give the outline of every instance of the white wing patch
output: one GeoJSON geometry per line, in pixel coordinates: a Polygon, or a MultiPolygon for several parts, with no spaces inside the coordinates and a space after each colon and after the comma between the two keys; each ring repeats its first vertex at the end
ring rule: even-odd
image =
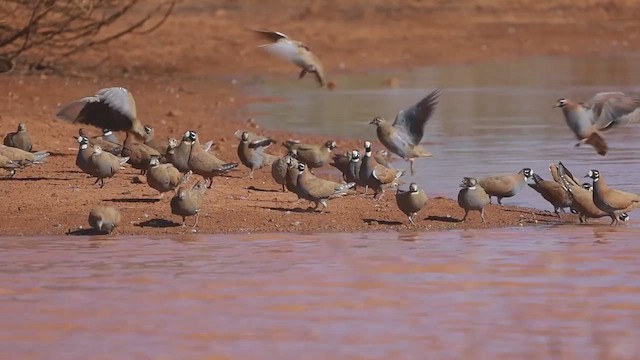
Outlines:
{"type": "Polygon", "coordinates": [[[302,61],[298,46],[290,41],[285,39],[282,39],[274,43],[262,45],[259,47],[263,48],[271,54],[286,60],[291,61],[295,63],[302,61]]]}

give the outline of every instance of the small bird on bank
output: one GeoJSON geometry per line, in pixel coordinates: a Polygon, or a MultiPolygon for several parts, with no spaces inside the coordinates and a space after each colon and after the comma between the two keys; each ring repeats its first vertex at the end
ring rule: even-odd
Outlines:
{"type": "Polygon", "coordinates": [[[283,33],[264,30],[252,30],[271,41],[271,43],[258,46],[272,54],[281,58],[292,62],[302,69],[299,75],[299,79],[302,79],[307,73],[311,73],[315,75],[317,81],[322,88],[326,85],[326,80],[322,64],[315,54],[311,51],[309,47],[299,41],[293,40],[283,33]]]}
{"type": "Polygon", "coordinates": [[[195,216],[195,221],[192,229],[197,226],[200,210],[206,188],[203,182],[199,181],[191,187],[180,187],[171,200],[170,203],[172,214],[182,217],[182,227],[185,227],[186,223],[186,217],[191,216],[195,216]]]}
{"type": "Polygon", "coordinates": [[[375,191],[374,196],[374,200],[380,200],[384,193],[384,187],[395,182],[399,177],[403,175],[404,171],[393,170],[377,163],[375,159],[372,155],[372,143],[366,140],[364,144],[365,149],[365,153],[360,166],[358,177],[361,181],[365,183],[365,195],[369,186],[375,191]]]}
{"type": "Polygon", "coordinates": [[[411,175],[415,175],[414,164],[414,159],[420,157],[429,157],[433,155],[419,145],[424,135],[424,129],[428,121],[434,113],[440,93],[440,89],[436,89],[416,104],[408,108],[402,110],[397,114],[393,124],[388,123],[383,117],[374,117],[370,124],[377,125],[377,136],[381,143],[391,152],[410,162],[411,175]]]}
{"type": "Polygon", "coordinates": [[[532,178],[534,183],[527,184],[537,192],[554,207],[554,213],[560,218],[560,211],[565,212],[564,209],[572,206],[572,201],[570,196],[566,189],[560,184],[554,181],[543,180],[538,174],[532,173],[532,178]]]}
{"type": "Polygon", "coordinates": [[[50,153],[46,151],[41,151],[33,153],[25,151],[21,149],[16,148],[3,145],[0,145],[0,154],[6,157],[20,165],[24,165],[39,164],[43,163],[44,159],[50,155],[50,153]]]}
{"type": "Polygon", "coordinates": [[[283,144],[290,152],[294,152],[297,159],[306,164],[308,169],[320,168],[321,167],[330,160],[332,152],[337,146],[336,142],[332,140],[327,141],[323,144],[302,144],[298,141],[292,140],[288,140],[283,144]]]}
{"type": "Polygon", "coordinates": [[[285,186],[287,190],[294,193],[298,195],[298,199],[302,199],[297,193],[297,181],[299,173],[298,166],[298,161],[293,157],[287,158],[287,171],[285,179],[285,186]]]}
{"type": "Polygon", "coordinates": [[[579,146],[584,143],[591,145],[595,148],[598,154],[604,156],[608,150],[608,145],[601,132],[615,128],[615,127],[640,120],[640,96],[636,95],[627,95],[621,92],[602,92],[596,94],[594,97],[584,104],[574,102],[568,99],[559,99],[554,106],[562,109],[566,123],[579,141],[575,146],[579,146]]]}
{"type": "Polygon", "coordinates": [[[411,225],[415,225],[415,218],[420,210],[426,205],[428,198],[424,190],[418,188],[417,184],[411,183],[408,191],[401,191],[398,185],[396,193],[396,202],[398,207],[408,218],[411,225]]]}
{"type": "MultiPolygon", "coordinates": [[[[265,149],[276,141],[272,139],[263,137],[253,136],[245,131],[240,133],[240,141],[238,145],[237,152],[239,158],[243,165],[249,168],[250,170],[248,177],[252,179],[253,177],[253,172],[266,166],[271,166],[278,158],[277,156],[265,153],[265,149]]],[[[237,137],[239,131],[235,133],[237,137]]]]}
{"type": "Polygon", "coordinates": [[[289,160],[294,156],[290,153],[286,155],[273,162],[271,169],[272,177],[276,183],[282,186],[282,192],[286,192],[286,177],[288,169],[289,160]]]}
{"type": "Polygon", "coordinates": [[[167,161],[172,164],[182,173],[187,173],[190,169],[188,164],[189,160],[189,156],[191,151],[190,130],[184,133],[184,134],[179,144],[169,142],[169,148],[166,152],[165,156],[167,161]]]}
{"type": "Polygon", "coordinates": [[[211,188],[213,183],[213,177],[222,175],[237,168],[238,164],[234,162],[225,162],[215,156],[214,154],[206,152],[200,143],[198,135],[195,131],[189,131],[189,138],[191,149],[188,162],[189,168],[193,173],[201,176],[208,181],[208,188],[211,188]]]}
{"type": "Polygon", "coordinates": [[[314,202],[315,206],[314,211],[317,210],[320,205],[322,205],[321,213],[325,211],[328,205],[326,201],[346,195],[349,189],[355,186],[355,183],[339,183],[319,178],[307,171],[305,163],[300,162],[297,167],[299,172],[297,180],[297,194],[302,198],[314,202]]]}
{"type": "Polygon", "coordinates": [[[4,139],[4,145],[11,147],[17,148],[28,152],[32,151],[32,141],[27,131],[26,123],[19,123],[18,127],[16,132],[12,132],[7,134],[4,139]]]}
{"type": "Polygon", "coordinates": [[[145,131],[147,135],[146,139],[144,144],[152,148],[160,153],[164,156],[169,146],[169,138],[159,138],[155,137],[155,133],[154,129],[150,126],[144,126],[145,131]]]}
{"type": "Polygon", "coordinates": [[[462,187],[458,194],[458,205],[465,210],[465,214],[461,222],[465,222],[468,216],[469,211],[479,211],[481,216],[481,222],[485,224],[484,209],[490,202],[490,198],[489,196],[475,178],[464,177],[460,187],[462,187]]]}
{"type": "Polygon", "coordinates": [[[104,187],[104,179],[113,177],[120,169],[120,167],[126,163],[129,159],[128,157],[120,158],[108,152],[102,150],[100,146],[97,145],[93,147],[93,152],[90,159],[92,173],[97,179],[94,185],[100,182],[100,188],[104,187]]]}
{"type": "Polygon", "coordinates": [[[585,177],[590,177],[593,181],[593,200],[596,207],[605,212],[612,218],[611,226],[618,224],[620,215],[625,212],[627,213],[640,206],[640,195],[635,194],[611,188],[609,188],[600,172],[594,169],[589,171],[585,177]]]}
{"type": "Polygon", "coordinates": [[[145,175],[152,157],[160,157],[161,155],[158,151],[146,145],[138,140],[136,136],[132,136],[128,132],[123,145],[121,155],[129,158],[128,162],[133,168],[141,170],[140,174],[145,175]]]}
{"type": "Polygon", "coordinates": [[[187,179],[183,175],[172,163],[160,164],[159,158],[153,156],[150,161],[150,165],[146,175],[148,185],[152,188],[158,191],[162,195],[166,192],[174,190],[187,179]]]}
{"type": "Polygon", "coordinates": [[[110,234],[119,224],[121,220],[121,215],[119,211],[115,208],[111,207],[100,206],[96,206],[91,209],[89,214],[88,221],[90,225],[95,231],[106,234],[110,234]]]}
{"type": "Polygon", "coordinates": [[[530,168],[524,168],[515,174],[508,174],[492,176],[481,179],[478,183],[490,197],[490,198],[496,196],[498,204],[503,205],[501,201],[502,198],[515,196],[524,186],[529,178],[531,177],[532,172],[530,168]]]}
{"type": "Polygon", "coordinates": [[[85,173],[89,175],[94,176],[93,166],[91,162],[91,157],[93,153],[92,149],[89,148],[89,139],[84,136],[79,136],[77,139],[78,145],[79,145],[75,163],[77,167],[85,173]]]}
{"type": "Polygon", "coordinates": [[[114,131],[124,131],[132,133],[142,139],[146,139],[146,133],[142,124],[138,119],[135,101],[131,93],[125,87],[112,87],[99,90],[96,95],[83,98],[72,102],[62,107],[58,112],[56,116],[66,121],[83,124],[92,125],[104,129],[110,129],[114,131]]]}

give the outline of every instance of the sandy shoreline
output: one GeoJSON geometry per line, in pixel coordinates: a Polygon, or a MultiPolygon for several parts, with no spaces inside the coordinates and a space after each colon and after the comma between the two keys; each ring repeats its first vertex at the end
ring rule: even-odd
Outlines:
{"type": "MultiPolygon", "coordinates": [[[[19,121],[26,121],[37,150],[46,149],[53,152],[47,163],[22,170],[12,179],[0,179],[0,235],[58,235],[87,226],[87,215],[92,205],[101,204],[118,207],[124,218],[117,234],[158,235],[185,231],[174,224],[180,220],[169,212],[169,194],[159,201],[155,191],[144,184],[131,184],[136,171],[128,169],[107,182],[106,188],[98,189],[74,165],[77,127],[54,119],[53,114],[60,103],[91,94],[99,88],[115,85],[128,86],[135,96],[141,120],[155,126],[157,136],[176,136],[189,129],[197,131],[202,139],[214,140],[219,158],[235,162],[237,141],[232,135],[238,128],[246,128],[282,140],[293,137],[310,142],[323,142],[326,138],[256,128],[246,122],[242,106],[251,100],[229,81],[230,74],[296,76],[295,67],[252,52],[254,43],[241,25],[247,22],[275,26],[289,14],[276,14],[270,19],[246,5],[220,13],[215,1],[200,14],[185,10],[194,2],[189,1],[158,31],[145,38],[129,38],[104,50],[108,60],[88,78],[28,75],[17,72],[0,78],[0,93],[5,99],[0,105],[0,133],[12,132],[19,121]],[[212,14],[216,21],[202,23],[202,14],[212,14]],[[206,82],[198,77],[208,73],[206,82]]],[[[577,55],[605,51],[623,53],[640,44],[640,25],[627,20],[640,9],[623,1],[613,2],[620,7],[567,9],[566,3],[534,2],[516,9],[499,2],[480,7],[472,5],[437,9],[415,3],[404,7],[394,5],[390,15],[356,1],[339,14],[324,12],[323,8],[309,8],[307,17],[291,17],[282,30],[312,43],[330,73],[341,72],[492,60],[531,55],[577,55]],[[398,21],[395,27],[380,26],[383,21],[398,21]],[[423,46],[414,46],[421,38],[431,40],[423,46]],[[586,26],[590,19],[598,19],[597,25],[586,26]],[[355,20],[344,15],[354,11],[355,20]],[[462,17],[468,20],[463,23],[456,21],[462,17]]],[[[476,213],[463,225],[455,221],[464,214],[453,199],[434,198],[420,214],[417,227],[409,227],[405,217],[396,207],[393,192],[388,192],[380,203],[359,195],[330,201],[328,214],[302,212],[307,202],[295,203],[295,194],[279,192],[267,168],[257,172],[254,180],[245,179],[247,170],[243,168],[227,177],[215,178],[214,188],[206,194],[198,229],[200,233],[354,231],[390,231],[475,228],[492,228],[540,223],[554,223],[559,220],[545,211],[523,208],[490,206],[487,214],[488,224],[481,224],[476,213]]],[[[75,60],[81,74],[99,57],[93,52],[75,60]]],[[[354,139],[337,138],[340,152],[358,145],[354,139]]],[[[338,172],[328,167],[319,174],[338,180],[338,172]]],[[[274,146],[272,153],[283,154],[284,147],[274,146]]],[[[288,10],[305,14],[298,5],[288,10]]],[[[567,215],[564,220],[575,222],[575,216],[567,215]]]]}

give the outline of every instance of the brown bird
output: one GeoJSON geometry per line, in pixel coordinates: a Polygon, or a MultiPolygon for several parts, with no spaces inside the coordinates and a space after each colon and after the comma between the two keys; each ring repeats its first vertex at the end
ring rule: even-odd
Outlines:
{"type": "Polygon", "coordinates": [[[396,202],[398,207],[408,218],[411,225],[415,225],[415,218],[417,214],[426,204],[428,200],[428,197],[422,188],[419,191],[417,184],[411,183],[408,191],[401,191],[398,185],[396,193],[396,202]]]}
{"type": "Polygon", "coordinates": [[[295,155],[298,160],[306,164],[308,169],[320,168],[321,167],[330,160],[332,152],[337,146],[336,142],[334,140],[330,140],[322,144],[302,144],[298,141],[294,140],[288,140],[283,145],[291,152],[295,150],[295,155]]]}
{"type": "Polygon", "coordinates": [[[461,222],[465,222],[468,216],[469,211],[479,211],[481,215],[481,222],[485,224],[484,209],[490,202],[490,198],[489,196],[475,178],[465,177],[460,185],[461,189],[458,194],[458,205],[465,210],[465,214],[461,222]]]}
{"type": "Polygon", "coordinates": [[[183,175],[176,167],[169,163],[162,165],[157,157],[152,157],[150,161],[150,166],[146,175],[148,185],[158,191],[163,195],[166,192],[174,190],[182,183],[186,180],[183,175]]]}
{"type": "Polygon", "coordinates": [[[112,207],[98,206],[94,206],[90,211],[88,221],[90,225],[95,231],[103,233],[110,234],[119,224],[121,220],[121,216],[120,212],[116,209],[112,207]]]}
{"type": "Polygon", "coordinates": [[[203,182],[199,181],[190,188],[181,186],[171,200],[170,203],[172,214],[177,215],[182,217],[182,227],[185,227],[186,221],[186,217],[191,216],[195,216],[195,221],[193,227],[194,229],[197,225],[200,209],[206,189],[203,182]]]}
{"type": "Polygon", "coordinates": [[[281,58],[292,62],[302,69],[299,75],[300,80],[308,73],[313,73],[321,87],[325,86],[326,81],[322,65],[318,58],[311,51],[308,46],[299,41],[293,40],[288,37],[283,33],[263,30],[254,30],[256,33],[273,42],[259,46],[270,53],[281,58]]]}
{"type": "Polygon", "coordinates": [[[101,147],[105,151],[106,151],[115,155],[120,155],[122,151],[122,145],[117,143],[112,142],[104,139],[102,136],[90,137],[87,133],[84,128],[79,128],[79,135],[87,138],[89,143],[93,146],[97,145],[101,147]]]}
{"type": "Polygon", "coordinates": [[[365,153],[359,172],[359,179],[363,181],[366,184],[365,195],[367,191],[367,187],[371,187],[375,191],[374,196],[374,200],[380,200],[384,193],[384,186],[386,185],[393,184],[399,177],[403,175],[404,171],[393,170],[377,163],[375,159],[372,155],[372,146],[369,141],[365,141],[365,153]]]}
{"type": "Polygon", "coordinates": [[[119,170],[122,165],[126,163],[129,159],[128,157],[120,158],[108,152],[103,151],[100,146],[97,145],[93,147],[93,153],[91,156],[90,161],[92,168],[93,174],[97,179],[94,185],[100,182],[100,188],[104,187],[104,179],[113,177],[119,170]]]}
{"type": "Polygon", "coordinates": [[[6,157],[20,165],[25,165],[38,164],[43,163],[43,160],[51,154],[46,151],[42,151],[34,153],[28,152],[21,149],[16,148],[3,145],[0,145],[0,154],[6,157]]]}
{"type": "Polygon", "coordinates": [[[598,154],[604,156],[608,150],[608,146],[606,141],[601,132],[614,128],[621,125],[640,120],[640,96],[634,95],[627,95],[621,92],[602,92],[597,94],[590,100],[583,104],[573,102],[567,99],[559,99],[554,107],[561,108],[567,124],[579,141],[575,146],[579,146],[584,143],[591,145],[595,148],[598,154]]]}
{"type": "Polygon", "coordinates": [[[140,142],[135,136],[130,136],[128,132],[122,148],[121,156],[129,158],[129,163],[133,168],[141,170],[141,175],[145,175],[150,163],[151,157],[160,157],[161,155],[158,151],[140,142]]]}
{"type": "Polygon", "coordinates": [[[393,159],[393,155],[389,153],[389,151],[385,149],[378,149],[373,155],[377,163],[389,168],[392,169],[391,162],[393,159]]]}
{"type": "Polygon", "coordinates": [[[397,114],[393,125],[389,124],[383,117],[374,117],[370,124],[375,124],[377,127],[377,136],[381,143],[391,152],[410,162],[411,175],[415,175],[414,164],[414,159],[420,157],[429,157],[433,155],[424,149],[419,145],[424,135],[424,129],[426,124],[434,112],[436,107],[440,89],[431,92],[431,93],[414,105],[401,111],[397,114]]]}
{"type": "Polygon", "coordinates": [[[4,139],[4,145],[16,148],[21,149],[28,152],[32,151],[32,142],[27,130],[25,123],[19,123],[18,127],[16,132],[12,132],[7,134],[4,139]]]}
{"type": "Polygon", "coordinates": [[[502,198],[515,196],[524,186],[532,173],[531,168],[524,168],[515,174],[498,175],[485,178],[480,180],[479,184],[490,197],[490,201],[493,196],[497,197],[498,204],[503,205],[501,202],[502,198]]]}
{"type": "Polygon", "coordinates": [[[7,157],[3,155],[0,155],[0,168],[7,170],[12,169],[19,168],[22,166],[18,164],[17,164],[7,157]]]}
{"type": "Polygon", "coordinates": [[[617,225],[620,215],[624,212],[628,212],[640,206],[640,195],[635,194],[611,188],[609,188],[600,172],[594,169],[589,171],[589,173],[584,177],[590,177],[593,181],[593,200],[595,205],[601,210],[607,213],[612,219],[611,225],[617,225]]]}
{"type": "Polygon", "coordinates": [[[91,161],[91,157],[93,153],[93,150],[89,148],[89,141],[87,137],[83,136],[78,136],[77,140],[79,144],[78,152],[76,158],[76,166],[81,169],[85,173],[94,176],[95,172],[91,161]]]}
{"type": "Polygon", "coordinates": [[[240,142],[238,145],[237,152],[239,158],[243,165],[250,169],[248,176],[249,178],[253,178],[253,172],[266,166],[269,166],[279,158],[277,156],[265,153],[265,149],[275,142],[273,139],[260,137],[251,137],[249,132],[242,132],[240,142]]]}
{"type": "Polygon", "coordinates": [[[345,179],[349,166],[351,159],[351,151],[346,151],[346,152],[332,155],[332,161],[329,165],[339,170],[343,175],[343,179],[345,179]]]}
{"type": "Polygon", "coordinates": [[[114,131],[125,131],[130,132],[136,135],[141,139],[146,139],[146,133],[142,124],[138,119],[135,101],[131,93],[126,89],[122,87],[112,87],[99,90],[96,95],[87,97],[74,101],[63,107],[59,110],[56,116],[66,121],[83,124],[92,125],[104,129],[110,129],[114,131]]]}
{"type": "Polygon", "coordinates": [[[282,186],[282,191],[285,192],[286,190],[286,179],[288,168],[289,159],[293,156],[290,153],[286,155],[273,162],[271,170],[272,176],[276,183],[282,186]]]}
{"type": "Polygon", "coordinates": [[[308,171],[306,171],[306,165],[301,162],[298,165],[299,176],[298,174],[296,191],[300,198],[315,202],[315,206],[314,210],[317,210],[320,204],[323,206],[320,212],[322,213],[327,207],[327,201],[330,199],[341,197],[347,194],[348,190],[353,187],[356,183],[338,183],[331,181],[322,179],[315,176],[308,171]]]}
{"type": "Polygon", "coordinates": [[[179,144],[169,142],[169,149],[166,153],[166,158],[167,162],[172,164],[182,173],[187,173],[190,169],[188,164],[189,160],[189,156],[191,152],[191,148],[190,131],[186,131],[179,144]]]}
{"type": "Polygon", "coordinates": [[[560,218],[560,211],[565,212],[564,208],[571,207],[572,203],[571,198],[566,189],[560,184],[554,181],[543,180],[538,174],[532,173],[531,175],[535,183],[527,185],[537,192],[554,207],[554,213],[560,218]]]}
{"type": "Polygon", "coordinates": [[[165,138],[159,139],[155,137],[154,129],[150,126],[144,126],[145,131],[147,135],[146,139],[144,144],[156,150],[161,154],[165,154],[169,146],[169,139],[165,138]]]}
{"type": "Polygon", "coordinates": [[[200,143],[196,131],[190,131],[189,138],[191,149],[188,162],[189,168],[193,173],[201,176],[208,180],[208,188],[212,188],[213,177],[223,175],[236,168],[239,164],[235,163],[230,163],[224,162],[218,158],[213,154],[205,152],[205,151],[200,143]]]}

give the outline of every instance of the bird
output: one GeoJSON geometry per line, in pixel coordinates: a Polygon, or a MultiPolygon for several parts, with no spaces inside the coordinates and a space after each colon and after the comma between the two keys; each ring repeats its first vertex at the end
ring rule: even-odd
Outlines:
{"type": "Polygon", "coordinates": [[[174,190],[187,179],[172,163],[160,164],[160,160],[156,157],[152,157],[150,161],[150,165],[146,174],[147,182],[151,188],[155,189],[162,195],[166,192],[174,190]]]}
{"type": "Polygon", "coordinates": [[[351,151],[347,151],[343,153],[333,154],[332,158],[332,162],[329,163],[329,165],[339,170],[343,175],[343,179],[345,179],[347,173],[351,158],[351,151]]]}
{"type": "Polygon", "coordinates": [[[89,140],[87,137],[81,135],[77,139],[79,145],[75,163],[77,167],[85,173],[94,176],[95,172],[91,161],[91,157],[93,153],[92,149],[89,148],[89,140]]]}
{"type": "Polygon", "coordinates": [[[588,172],[586,176],[592,179],[593,193],[593,200],[596,207],[605,212],[611,217],[612,221],[610,225],[614,226],[618,224],[620,215],[624,212],[629,212],[639,206],[640,206],[640,195],[635,194],[611,188],[608,187],[603,177],[598,170],[593,169],[588,172]]]}
{"type": "Polygon", "coordinates": [[[138,119],[135,101],[132,94],[125,87],[111,87],[99,90],[95,95],[76,100],[60,108],[56,115],[60,119],[74,123],[92,125],[104,129],[109,129],[113,131],[126,131],[134,134],[140,139],[146,139],[146,133],[142,124],[138,119]]]}
{"type": "Polygon", "coordinates": [[[248,177],[252,179],[254,171],[260,169],[265,166],[269,166],[279,158],[277,156],[265,153],[264,150],[272,144],[275,143],[275,139],[253,136],[252,136],[247,132],[242,132],[238,146],[237,151],[238,156],[243,165],[249,168],[250,170],[248,177]]]}
{"type": "Polygon", "coordinates": [[[524,168],[515,174],[508,174],[492,176],[481,179],[478,183],[490,197],[490,202],[492,197],[496,196],[498,204],[503,205],[501,201],[502,198],[515,196],[524,186],[529,178],[531,177],[532,172],[530,168],[524,168]]]}
{"type": "Polygon", "coordinates": [[[122,149],[121,156],[129,158],[128,162],[133,168],[141,170],[140,174],[145,175],[148,168],[151,157],[159,157],[162,155],[158,151],[140,142],[136,136],[130,136],[130,133],[127,133],[122,149]]]}
{"type": "Polygon", "coordinates": [[[355,182],[354,191],[358,186],[367,188],[367,183],[366,179],[360,179],[360,170],[362,166],[362,160],[360,154],[358,150],[354,149],[350,153],[349,163],[344,176],[344,180],[347,182],[355,182]]]}
{"type": "Polygon", "coordinates": [[[195,131],[189,131],[189,140],[191,147],[191,149],[188,162],[189,168],[192,172],[205,178],[208,182],[208,188],[212,188],[213,177],[224,174],[237,168],[238,164],[231,162],[225,162],[216,157],[214,154],[206,152],[203,148],[195,131]]]}
{"type": "Polygon", "coordinates": [[[21,149],[28,152],[32,151],[32,141],[27,131],[26,124],[20,122],[16,132],[12,132],[7,134],[4,139],[3,143],[7,146],[16,148],[21,149]]]}
{"type": "Polygon", "coordinates": [[[100,188],[104,187],[104,179],[113,177],[119,170],[122,165],[130,159],[127,157],[120,158],[108,152],[103,151],[100,146],[97,145],[93,147],[93,152],[90,159],[93,174],[97,179],[94,185],[100,182],[100,188]]]}
{"type": "Polygon", "coordinates": [[[314,211],[317,210],[320,205],[322,205],[321,213],[325,211],[328,205],[326,201],[346,195],[349,189],[355,186],[355,183],[339,183],[319,178],[307,171],[306,170],[306,164],[299,162],[297,166],[299,173],[296,186],[297,194],[302,198],[314,202],[315,206],[314,211]]]}
{"type": "Polygon", "coordinates": [[[418,212],[426,205],[428,198],[424,190],[418,188],[417,183],[411,183],[408,191],[401,191],[399,186],[397,187],[396,196],[396,202],[398,207],[408,218],[411,225],[415,225],[415,218],[418,212]]]}
{"type": "Polygon", "coordinates": [[[289,159],[292,158],[292,154],[290,152],[284,156],[273,162],[271,166],[271,171],[274,181],[278,184],[282,186],[282,192],[286,192],[286,179],[288,167],[289,159]]]}
{"type": "Polygon", "coordinates": [[[16,163],[7,157],[3,155],[0,155],[0,168],[7,170],[18,168],[22,167],[22,166],[16,163]]]}
{"type": "Polygon", "coordinates": [[[426,124],[433,114],[435,110],[441,90],[436,89],[414,105],[400,111],[396,116],[394,123],[391,125],[384,118],[377,116],[369,123],[377,126],[377,136],[381,143],[391,152],[410,162],[411,175],[415,175],[414,164],[414,159],[418,157],[429,157],[433,155],[419,145],[424,135],[424,129],[426,124]]]}
{"type": "Polygon", "coordinates": [[[366,140],[364,144],[365,150],[365,154],[360,167],[358,177],[365,185],[365,195],[369,187],[375,190],[374,197],[375,200],[380,200],[384,192],[384,185],[392,184],[405,172],[390,169],[382,165],[378,164],[372,155],[372,143],[366,140]]]}
{"type": "Polygon", "coordinates": [[[25,165],[38,164],[43,163],[43,160],[51,154],[46,151],[41,151],[33,153],[25,151],[21,149],[16,148],[3,145],[0,145],[0,154],[6,157],[20,165],[25,165]]]}
{"type": "Polygon", "coordinates": [[[115,208],[111,207],[100,206],[96,206],[91,209],[89,214],[88,221],[90,225],[95,231],[108,234],[112,233],[114,229],[118,226],[121,220],[121,215],[119,211],[115,208]]]}
{"type": "Polygon", "coordinates": [[[193,227],[194,229],[197,225],[200,209],[206,189],[202,181],[199,181],[189,188],[184,186],[179,188],[176,193],[171,199],[170,204],[172,214],[182,217],[182,227],[185,227],[186,223],[186,217],[191,216],[195,216],[195,221],[193,227]]]}
{"type": "Polygon", "coordinates": [[[103,133],[100,138],[107,141],[118,144],[120,143],[118,137],[114,134],[112,130],[107,128],[102,129],[103,133]]]}
{"type": "Polygon", "coordinates": [[[557,101],[554,107],[561,108],[567,125],[572,131],[579,141],[575,146],[579,146],[584,143],[591,145],[594,147],[598,154],[604,156],[608,150],[608,144],[602,133],[603,132],[628,123],[640,120],[640,96],[636,95],[628,95],[621,92],[602,92],[594,95],[588,102],[581,104],[564,98],[557,101]]]}
{"type": "Polygon", "coordinates": [[[565,212],[564,208],[571,207],[572,201],[570,196],[564,186],[557,182],[542,179],[540,175],[534,173],[530,174],[533,179],[534,183],[529,183],[528,185],[542,196],[546,200],[553,205],[555,214],[560,218],[560,211],[565,212]]]}
{"type": "Polygon", "coordinates": [[[122,145],[118,143],[110,142],[112,141],[107,140],[102,136],[89,137],[87,133],[84,128],[79,128],[79,135],[87,138],[90,145],[98,145],[105,151],[107,151],[115,155],[120,155],[122,151],[122,145]]]}
{"type": "Polygon", "coordinates": [[[299,173],[298,166],[298,161],[293,157],[289,157],[287,160],[287,171],[285,179],[285,186],[287,190],[294,193],[298,195],[298,199],[302,198],[297,194],[297,181],[299,173]]]}
{"type": "Polygon", "coordinates": [[[164,156],[169,146],[169,138],[164,138],[160,139],[155,137],[154,129],[150,126],[144,126],[145,131],[147,135],[146,139],[144,144],[154,149],[164,156]]]}
{"type": "Polygon", "coordinates": [[[380,164],[384,166],[392,169],[391,162],[393,160],[393,156],[391,155],[387,149],[378,149],[373,155],[376,161],[380,164]]]}
{"type": "Polygon", "coordinates": [[[281,58],[292,62],[302,69],[298,76],[300,80],[308,73],[314,74],[320,87],[326,86],[326,80],[322,64],[315,54],[311,51],[309,47],[302,42],[291,39],[286,35],[280,32],[261,30],[254,30],[254,31],[272,42],[268,44],[264,44],[259,46],[272,54],[281,58]]]}
{"type": "Polygon", "coordinates": [[[460,185],[461,189],[458,194],[458,203],[461,208],[465,210],[465,214],[461,222],[465,222],[468,216],[469,211],[479,211],[481,216],[481,222],[485,224],[484,209],[490,202],[490,196],[485,191],[475,178],[464,177],[460,185]]]}
{"type": "Polygon", "coordinates": [[[172,164],[182,173],[186,173],[190,170],[188,162],[191,149],[190,131],[184,132],[184,134],[179,144],[175,144],[170,141],[169,148],[166,152],[165,156],[167,161],[172,164]]]}
{"type": "Polygon", "coordinates": [[[283,144],[290,152],[295,150],[295,155],[298,160],[306,164],[308,169],[320,168],[331,159],[332,152],[337,146],[336,142],[332,140],[327,141],[323,144],[302,144],[298,141],[292,140],[288,140],[283,144]]]}

